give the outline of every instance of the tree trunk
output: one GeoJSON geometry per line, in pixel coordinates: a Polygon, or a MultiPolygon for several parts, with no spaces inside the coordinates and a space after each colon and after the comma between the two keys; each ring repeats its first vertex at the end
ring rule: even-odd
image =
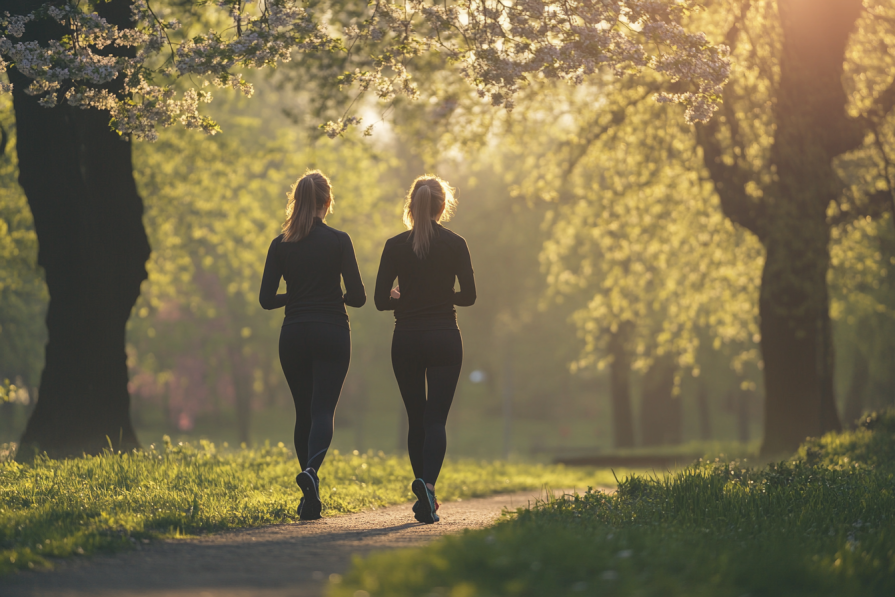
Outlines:
{"type": "Polygon", "coordinates": [[[641,426],[641,445],[646,446],[668,445],[680,443],[681,431],[681,401],[673,396],[675,365],[672,355],[658,356],[644,375],[640,416],[641,426]]]}
{"type": "Polygon", "coordinates": [[[503,368],[501,379],[502,401],[503,433],[503,459],[508,461],[512,450],[513,422],[513,406],[515,390],[515,379],[513,357],[511,351],[508,346],[505,350],[503,368]]]}
{"type": "Polygon", "coordinates": [[[635,445],[634,436],[633,419],[630,396],[630,358],[628,352],[628,343],[633,325],[629,322],[622,322],[616,331],[610,333],[608,350],[612,358],[610,369],[610,388],[612,408],[614,448],[629,448],[635,445]]]}
{"type": "MultiPolygon", "coordinates": [[[[75,109],[62,105],[46,110],[24,91],[31,81],[14,69],[9,69],[17,127],[18,179],[29,201],[40,246],[38,262],[44,269],[50,298],[46,319],[48,337],[38,402],[28,422],[17,457],[24,461],[43,451],[53,458],[100,453],[103,449],[128,450],[139,446],[131,423],[125,345],[125,326],[147,274],[145,264],[151,252],[142,221],[143,205],[132,174],[131,144],[109,129],[109,113],[75,109]]],[[[47,39],[59,37],[60,25],[46,20],[28,24],[28,37],[45,44],[47,39]]],[[[110,22],[130,22],[129,3],[115,0],[97,7],[110,22]]]]}
{"type": "Polygon", "coordinates": [[[737,438],[740,442],[745,443],[749,441],[750,437],[750,427],[751,401],[752,391],[740,388],[735,391],[736,400],[737,438]]]}
{"type": "Polygon", "coordinates": [[[776,456],[794,451],[806,438],[818,436],[828,431],[841,429],[833,397],[833,355],[828,306],[826,275],[829,260],[825,236],[822,240],[806,238],[813,232],[827,231],[824,226],[805,224],[801,234],[792,233],[787,241],[769,245],[762,283],[759,306],[762,351],[766,394],[765,401],[765,435],[761,453],[766,456],[776,456]]]}
{"type": "Polygon", "coordinates": [[[233,379],[236,417],[236,428],[239,443],[248,445],[250,441],[252,389],[253,384],[251,366],[242,352],[241,344],[231,344],[228,348],[228,354],[232,379],[233,379]]]}
{"type": "MultiPolygon", "coordinates": [[[[768,182],[759,181],[743,157],[745,151],[739,132],[737,111],[726,102],[727,136],[719,135],[720,117],[697,130],[697,138],[726,216],[756,234],[767,250],[760,297],[761,337],[765,382],[764,435],[761,456],[774,457],[793,452],[805,438],[841,428],[833,394],[833,350],[826,276],[829,266],[830,223],[826,215],[830,203],[841,196],[844,185],[831,165],[836,157],[861,146],[869,130],[870,120],[851,117],[846,110],[848,98],[842,81],[846,47],[863,9],[863,0],[777,0],[782,37],[778,79],[769,81],[776,93],[773,104],[775,126],[769,166],[763,169],[774,177],[768,182]],[[763,196],[759,199],[746,191],[749,184],[758,183],[763,196]]],[[[874,100],[873,118],[882,117],[893,108],[894,86],[874,100]]],[[[729,29],[726,41],[735,47],[744,28],[740,19],[729,29]]]]}
{"type": "MultiPolygon", "coordinates": [[[[366,450],[366,440],[365,433],[367,421],[367,415],[369,399],[369,386],[366,375],[366,368],[363,366],[356,368],[353,374],[354,378],[354,387],[352,393],[354,397],[353,404],[354,428],[355,436],[354,440],[355,448],[361,452],[366,450]]],[[[365,365],[369,359],[363,359],[365,365]]]]}
{"type": "Polygon", "coordinates": [[[1,424],[0,431],[4,437],[8,436],[12,437],[15,432],[16,415],[16,406],[11,402],[0,402],[0,426],[1,424]]]}
{"type": "Polygon", "coordinates": [[[698,418],[699,422],[700,439],[704,441],[711,440],[712,436],[711,420],[711,416],[707,386],[704,381],[700,381],[697,391],[696,397],[698,418]]]}
{"type": "MultiPolygon", "coordinates": [[[[854,429],[864,410],[866,389],[868,384],[870,363],[866,353],[859,346],[855,346],[852,374],[847,392],[843,418],[849,428],[854,429]]],[[[867,336],[858,335],[859,341],[867,336]]]]}
{"type": "Polygon", "coordinates": [[[783,42],[775,117],[777,127],[770,159],[778,180],[768,189],[767,210],[760,235],[767,251],[760,298],[761,340],[765,377],[765,435],[761,455],[774,456],[794,451],[805,438],[841,429],[833,393],[833,348],[826,277],[830,264],[829,249],[830,227],[826,215],[828,205],[840,195],[842,184],[831,165],[834,157],[862,143],[863,131],[845,112],[847,97],[841,81],[846,45],[862,8],[862,0],[839,0],[821,3],[811,0],[780,0],[779,5],[783,42]]]}

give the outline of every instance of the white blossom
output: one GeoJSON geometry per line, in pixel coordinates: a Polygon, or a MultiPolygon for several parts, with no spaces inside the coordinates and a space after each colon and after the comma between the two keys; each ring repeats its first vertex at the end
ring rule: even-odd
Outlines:
{"type": "MultiPolygon", "coordinates": [[[[704,121],[712,116],[731,69],[726,47],[711,45],[703,34],[687,31],[680,23],[685,11],[697,9],[696,0],[460,0],[429,5],[421,0],[372,0],[365,18],[341,28],[345,40],[327,35],[331,25],[319,22],[295,0],[267,0],[250,8],[251,2],[220,0],[216,3],[237,25],[225,34],[211,30],[176,43],[169,40],[168,32],[181,28],[178,20],[158,20],[144,0],[133,0],[133,27],[117,27],[91,10],[89,4],[73,1],[44,6],[29,15],[4,14],[0,20],[0,67],[12,67],[33,80],[26,91],[40,96],[41,105],[54,106],[61,95],[70,106],[110,111],[115,130],[138,138],[155,139],[157,128],[176,124],[214,134],[218,125],[199,113],[199,105],[212,99],[203,86],[230,87],[251,97],[253,90],[238,71],[271,67],[290,61],[297,53],[337,51],[354,44],[368,44],[374,54],[368,69],[342,74],[336,81],[341,85],[357,85],[359,92],[373,91],[381,101],[390,102],[399,94],[414,99],[420,95],[412,75],[415,57],[437,51],[454,64],[481,97],[510,111],[514,97],[524,79],[539,76],[580,84],[588,76],[607,68],[619,76],[651,69],[683,89],[679,92],[658,94],[657,101],[683,103],[689,122],[704,121]],[[51,18],[66,28],[67,36],[44,44],[20,40],[31,22],[51,18]],[[191,84],[182,94],[174,91],[173,80],[188,77],[191,84]],[[137,48],[136,56],[116,55],[115,48],[137,48]],[[119,93],[98,88],[116,81],[119,93]]],[[[361,123],[359,118],[348,116],[320,127],[332,138],[361,123]]],[[[12,86],[0,83],[0,92],[10,93],[12,86]]]]}

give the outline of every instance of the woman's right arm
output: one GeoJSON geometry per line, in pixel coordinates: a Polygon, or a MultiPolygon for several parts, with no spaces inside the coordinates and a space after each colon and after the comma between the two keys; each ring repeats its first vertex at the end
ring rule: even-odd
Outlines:
{"type": "Polygon", "coordinates": [[[349,235],[345,233],[341,236],[342,244],[342,255],[341,272],[345,285],[346,293],[342,296],[346,305],[357,308],[362,307],[366,301],[366,295],[362,279],[359,270],[354,249],[349,235]]]}
{"type": "Polygon", "coordinates": [[[259,302],[264,309],[269,310],[284,307],[287,302],[287,294],[277,294],[282,274],[276,255],[276,249],[279,241],[279,237],[272,241],[270,246],[265,264],[259,296],[259,302]]]}
{"type": "Polygon", "coordinates": [[[374,301],[377,309],[381,311],[394,310],[398,304],[400,299],[396,299],[391,297],[392,284],[397,277],[397,271],[396,266],[393,260],[388,254],[388,245],[386,244],[382,254],[374,291],[374,301]]]}

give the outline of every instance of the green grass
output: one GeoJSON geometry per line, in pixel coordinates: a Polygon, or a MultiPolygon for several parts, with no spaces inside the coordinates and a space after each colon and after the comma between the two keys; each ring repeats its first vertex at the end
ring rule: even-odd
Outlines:
{"type": "MultiPolygon", "coordinates": [[[[293,479],[299,468],[293,452],[281,444],[262,448],[218,451],[211,442],[172,445],[168,441],[159,447],[133,453],[62,460],[39,459],[29,466],[10,461],[10,453],[0,447],[0,575],[21,568],[50,567],[50,558],[128,548],[138,542],[162,536],[170,537],[292,521],[300,495],[293,479]]],[[[387,456],[383,453],[341,454],[336,451],[328,457],[321,471],[321,494],[327,517],[412,500],[408,482],[413,478],[406,456],[387,456]]],[[[438,486],[440,499],[447,500],[544,487],[560,488],[615,485],[611,472],[464,460],[446,462],[438,486]]]]}
{"type": "Polygon", "coordinates": [[[628,476],[613,495],[594,492],[551,500],[508,516],[493,528],[443,539],[423,549],[379,553],[358,561],[339,584],[330,585],[330,597],[438,595],[451,597],[596,595],[657,597],[824,596],[895,596],[895,412],[872,417],[856,432],[832,434],[805,444],[794,460],[752,470],[738,463],[705,462],[665,477],[628,476]]]}

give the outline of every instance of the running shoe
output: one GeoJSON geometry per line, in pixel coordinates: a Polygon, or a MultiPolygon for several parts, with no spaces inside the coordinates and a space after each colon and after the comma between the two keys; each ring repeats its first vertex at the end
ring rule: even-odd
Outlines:
{"type": "MultiPolygon", "coordinates": [[[[421,502],[418,500],[413,503],[412,510],[416,516],[420,512],[423,507],[421,502]]],[[[439,503],[436,498],[435,507],[436,513],[440,507],[439,503]]]]}
{"type": "Polygon", "coordinates": [[[305,501],[305,497],[302,497],[298,506],[297,510],[297,514],[300,518],[302,512],[305,501]]]}
{"type": "Polygon", "coordinates": [[[413,481],[411,488],[418,500],[413,509],[416,520],[423,523],[430,524],[437,522],[441,519],[436,512],[437,508],[437,503],[434,492],[429,489],[423,479],[419,478],[413,481]]]}
{"type": "Polygon", "coordinates": [[[300,514],[300,520],[316,520],[321,518],[322,504],[319,495],[319,479],[315,471],[311,468],[308,468],[297,475],[296,482],[304,494],[303,503],[300,514]]]}

